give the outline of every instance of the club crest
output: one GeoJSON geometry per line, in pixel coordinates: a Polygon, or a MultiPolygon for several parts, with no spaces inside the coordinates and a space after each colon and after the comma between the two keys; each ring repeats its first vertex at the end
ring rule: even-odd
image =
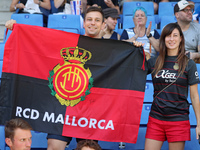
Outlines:
{"type": "Polygon", "coordinates": [[[85,100],[85,98],[89,93],[90,95],[90,90],[93,86],[93,78],[91,78],[92,75],[89,69],[90,68],[85,69],[84,65],[86,61],[90,60],[92,56],[90,52],[84,49],[77,47],[69,47],[61,49],[60,54],[61,56],[64,60],[64,64],[62,65],[59,64],[54,67],[52,71],[50,71],[48,79],[49,81],[49,85],[48,85],[51,90],[51,94],[57,98],[61,104],[62,105],[70,106],[74,106],[80,102],[81,101],[85,100]]]}

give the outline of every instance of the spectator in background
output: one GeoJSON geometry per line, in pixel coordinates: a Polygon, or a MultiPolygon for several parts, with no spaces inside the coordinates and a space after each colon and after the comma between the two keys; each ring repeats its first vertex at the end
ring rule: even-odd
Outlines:
{"type": "Polygon", "coordinates": [[[101,150],[101,148],[98,143],[92,140],[83,140],[78,142],[77,147],[75,150],[101,150]]]}
{"type": "Polygon", "coordinates": [[[104,16],[105,27],[102,31],[102,37],[105,39],[109,39],[120,40],[120,35],[116,32],[114,30],[117,23],[117,19],[119,18],[118,11],[114,8],[107,8],[103,10],[104,16]]]}
{"type": "Polygon", "coordinates": [[[195,10],[193,16],[193,21],[197,23],[199,23],[200,11],[200,4],[195,10]]]}
{"type": "Polygon", "coordinates": [[[182,0],[177,3],[174,8],[174,13],[177,20],[177,22],[181,28],[182,31],[184,35],[185,42],[185,46],[187,53],[189,53],[190,58],[196,61],[196,62],[200,62],[198,61],[200,58],[200,24],[197,23],[192,21],[192,17],[194,9],[194,5],[192,3],[188,3],[186,0],[182,0]]]}
{"type": "Polygon", "coordinates": [[[12,2],[10,6],[10,11],[13,12],[17,10],[18,9],[20,10],[16,13],[41,13],[42,11],[43,16],[43,20],[45,28],[47,26],[48,16],[50,12],[51,7],[50,0],[33,0],[34,3],[30,3],[32,2],[28,0],[12,0],[12,2]],[[29,5],[25,5],[28,3],[29,3],[29,5]]]}
{"type": "Polygon", "coordinates": [[[122,32],[121,39],[122,40],[129,42],[138,41],[144,43],[144,49],[146,53],[147,58],[150,58],[150,56],[156,56],[156,51],[158,51],[158,40],[160,36],[158,32],[155,30],[151,30],[151,22],[150,24],[147,29],[146,27],[147,17],[147,13],[145,9],[142,7],[137,7],[133,12],[133,21],[135,25],[135,27],[133,28],[126,29],[122,32]]]}
{"type": "MultiPolygon", "coordinates": [[[[58,10],[58,12],[63,12],[64,8],[65,10],[65,5],[66,3],[70,4],[70,0],[54,0],[55,9],[56,7],[58,10]]],[[[81,13],[84,14],[86,10],[87,0],[81,0],[81,13]]]]}
{"type": "Polygon", "coordinates": [[[31,141],[32,136],[31,133],[32,127],[25,121],[21,119],[17,118],[16,119],[12,119],[5,124],[5,140],[6,144],[10,147],[10,150],[28,150],[32,149],[31,148],[32,139],[31,141]]]}
{"type": "Polygon", "coordinates": [[[109,8],[113,8],[117,9],[119,15],[119,12],[120,14],[118,0],[87,0],[87,8],[91,6],[101,7],[102,9],[109,8]]]}

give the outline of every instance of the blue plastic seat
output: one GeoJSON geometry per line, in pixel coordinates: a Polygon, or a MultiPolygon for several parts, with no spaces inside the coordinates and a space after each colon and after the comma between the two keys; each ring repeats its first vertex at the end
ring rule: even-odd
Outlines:
{"type": "Polygon", "coordinates": [[[46,150],[47,146],[47,141],[46,136],[47,138],[47,133],[44,133],[35,131],[31,131],[32,135],[32,143],[31,148],[45,148],[46,150]]]}
{"type": "Polygon", "coordinates": [[[174,7],[177,2],[159,2],[159,6],[158,11],[159,18],[162,16],[173,16],[174,14],[174,7]]]}
{"type": "Polygon", "coordinates": [[[166,25],[170,23],[174,23],[177,22],[176,17],[174,16],[162,16],[161,18],[160,25],[161,32],[162,30],[166,25]]]}
{"type": "Polygon", "coordinates": [[[5,44],[4,43],[0,43],[0,61],[4,60],[3,59],[4,52],[4,48],[5,44]]]}
{"type": "Polygon", "coordinates": [[[22,13],[18,14],[15,13],[11,15],[11,19],[17,20],[16,21],[17,23],[22,24],[34,25],[39,26],[43,26],[43,15],[41,14],[26,14],[22,13]]]}
{"type": "Polygon", "coordinates": [[[80,15],[49,15],[48,21],[48,25],[47,27],[49,28],[56,29],[60,30],[74,33],[81,34],[80,15]]]}
{"type": "Polygon", "coordinates": [[[133,12],[136,7],[141,7],[145,8],[145,9],[147,12],[147,16],[153,16],[154,14],[154,9],[153,2],[142,2],[138,1],[136,2],[124,2],[123,7],[123,16],[133,16],[133,12]]]}
{"type": "MultiPolygon", "coordinates": [[[[133,16],[123,16],[123,29],[131,28],[135,26],[133,20],[133,16]]],[[[152,25],[151,29],[156,29],[155,17],[153,16],[147,16],[147,21],[146,26],[147,28],[150,22],[151,21],[152,21],[152,25]]]]}
{"type": "Polygon", "coordinates": [[[5,148],[5,137],[4,126],[0,125],[0,150],[4,150],[5,148]]]}
{"type": "Polygon", "coordinates": [[[145,90],[144,102],[153,102],[153,95],[154,91],[153,84],[151,81],[147,81],[146,83],[145,90]]]}

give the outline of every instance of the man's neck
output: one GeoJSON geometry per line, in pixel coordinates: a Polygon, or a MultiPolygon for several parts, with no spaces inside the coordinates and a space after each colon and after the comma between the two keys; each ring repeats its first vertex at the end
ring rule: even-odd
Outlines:
{"type": "Polygon", "coordinates": [[[178,21],[178,23],[181,28],[181,29],[183,32],[188,30],[190,26],[190,22],[182,22],[178,21]]]}
{"type": "Polygon", "coordinates": [[[95,36],[91,36],[86,34],[83,36],[87,36],[93,38],[100,39],[101,38],[100,34],[95,36]]]}

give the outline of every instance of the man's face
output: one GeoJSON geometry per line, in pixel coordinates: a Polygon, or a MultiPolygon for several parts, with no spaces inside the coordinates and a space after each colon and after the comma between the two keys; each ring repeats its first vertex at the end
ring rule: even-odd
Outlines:
{"type": "Polygon", "coordinates": [[[183,22],[191,22],[192,21],[192,17],[193,13],[191,10],[193,9],[189,6],[187,6],[187,7],[180,11],[176,13],[176,17],[178,21],[179,20],[183,22]]]}
{"type": "Polygon", "coordinates": [[[94,12],[90,12],[86,14],[84,22],[85,34],[85,36],[88,36],[94,38],[101,38],[100,35],[100,31],[102,30],[103,26],[103,21],[102,14],[99,12],[92,11],[94,12]]]}
{"type": "Polygon", "coordinates": [[[14,138],[12,141],[10,138],[6,138],[6,142],[8,146],[9,146],[11,150],[29,150],[31,149],[31,145],[32,141],[31,138],[32,138],[31,131],[29,130],[18,129],[20,128],[16,129],[14,134],[14,138]]]}

